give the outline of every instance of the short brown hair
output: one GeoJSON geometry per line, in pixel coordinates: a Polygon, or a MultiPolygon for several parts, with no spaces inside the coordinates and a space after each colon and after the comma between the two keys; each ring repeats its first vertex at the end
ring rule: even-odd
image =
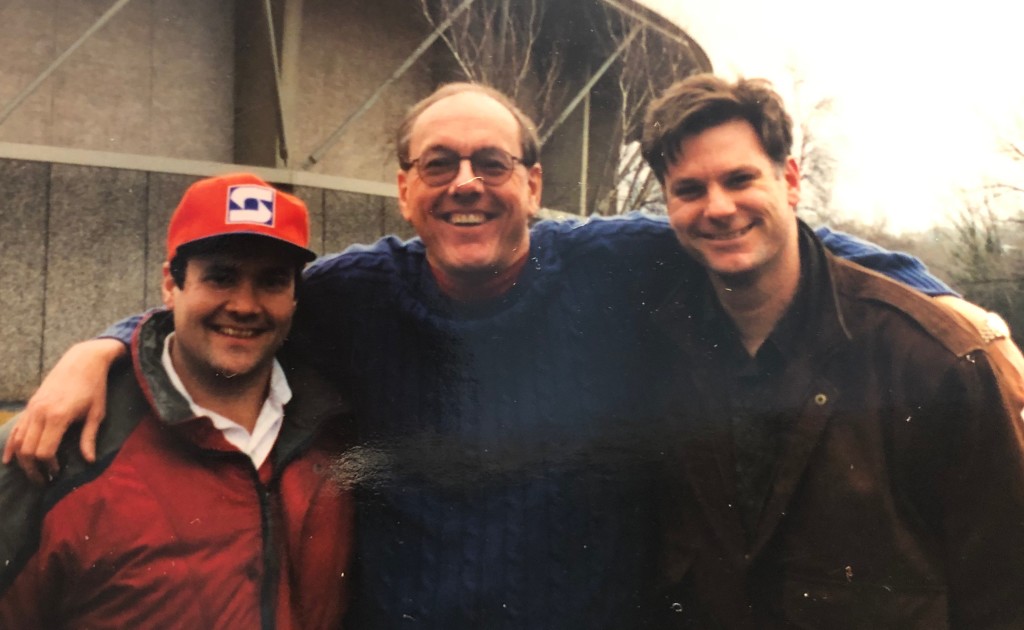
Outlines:
{"type": "Polygon", "coordinates": [[[697,74],[677,82],[665,90],[661,96],[649,104],[645,117],[642,139],[642,154],[660,182],[664,183],[667,167],[679,157],[680,145],[683,140],[718,125],[735,120],[742,120],[750,123],[758,137],[763,149],[774,164],[783,168],[792,148],[792,120],[785,110],[781,97],[775,92],[770,82],[762,79],[738,79],[734,84],[712,74],[697,74]]]}
{"type": "Polygon", "coordinates": [[[491,98],[506,108],[516,120],[519,127],[522,156],[519,162],[528,167],[533,166],[539,160],[539,141],[537,136],[535,123],[523,112],[515,104],[508,96],[494,88],[481,84],[466,82],[456,82],[443,85],[410,108],[397,129],[396,144],[398,161],[403,171],[411,167],[409,151],[411,132],[416,120],[427,108],[445,98],[467,92],[478,93],[491,98]]]}

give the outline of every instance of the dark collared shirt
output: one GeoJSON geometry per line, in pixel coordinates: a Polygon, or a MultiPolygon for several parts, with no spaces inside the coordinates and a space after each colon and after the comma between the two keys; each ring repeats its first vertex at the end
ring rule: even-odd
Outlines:
{"type": "Polygon", "coordinates": [[[800,350],[804,336],[814,333],[805,329],[818,302],[811,287],[826,286],[819,280],[823,264],[808,241],[809,237],[801,231],[801,277],[793,301],[754,356],[750,356],[743,345],[740,333],[719,302],[707,278],[695,296],[697,320],[695,328],[697,345],[706,359],[707,392],[719,403],[714,406],[723,423],[728,422],[731,438],[722,459],[733,464],[727,472],[735,475],[736,503],[748,534],[752,537],[769,494],[781,442],[787,428],[783,422],[784,411],[793,409],[801,401],[788,399],[785,377],[786,368],[800,350]]]}

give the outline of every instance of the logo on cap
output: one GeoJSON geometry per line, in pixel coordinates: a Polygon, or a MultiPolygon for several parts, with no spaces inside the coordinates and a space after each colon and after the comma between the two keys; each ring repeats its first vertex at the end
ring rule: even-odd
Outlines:
{"type": "Polygon", "coordinates": [[[273,226],[275,218],[275,203],[276,191],[272,188],[255,185],[235,185],[228,188],[227,224],[256,224],[273,226]]]}

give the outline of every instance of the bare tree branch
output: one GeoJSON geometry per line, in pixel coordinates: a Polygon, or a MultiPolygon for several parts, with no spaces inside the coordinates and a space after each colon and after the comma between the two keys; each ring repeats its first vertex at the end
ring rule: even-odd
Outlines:
{"type": "MultiPolygon", "coordinates": [[[[537,48],[541,33],[546,4],[544,0],[482,0],[477,2],[455,21],[442,38],[464,79],[492,86],[507,94],[527,111],[538,125],[538,131],[543,130],[565,98],[565,91],[559,83],[562,63],[557,56],[544,58],[544,67],[538,66],[537,48]]],[[[460,0],[420,0],[421,9],[428,22],[435,26],[454,10],[460,0]]]]}
{"type": "MultiPolygon", "coordinates": [[[[606,160],[605,176],[601,179],[610,183],[596,197],[595,214],[619,214],[645,207],[660,200],[660,187],[641,156],[638,141],[646,105],[673,82],[693,71],[689,51],[669,41],[661,34],[645,26],[623,53],[619,62],[620,68],[614,83],[619,106],[615,137],[609,139],[610,148],[606,160]]],[[[604,28],[611,41],[621,41],[636,23],[635,19],[608,6],[604,6],[604,28]]]]}

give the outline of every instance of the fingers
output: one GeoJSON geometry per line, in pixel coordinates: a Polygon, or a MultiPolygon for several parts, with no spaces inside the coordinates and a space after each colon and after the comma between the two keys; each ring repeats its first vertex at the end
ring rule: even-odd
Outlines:
{"type": "Polygon", "coordinates": [[[2,457],[2,462],[5,466],[13,461],[15,454],[20,447],[22,433],[20,424],[16,419],[12,421],[12,430],[4,446],[2,457]]]}
{"type": "Polygon", "coordinates": [[[72,423],[51,419],[42,424],[32,454],[37,468],[41,469],[51,479],[56,476],[60,469],[57,453],[62,438],[72,423]]]}
{"type": "Polygon", "coordinates": [[[96,461],[96,441],[98,430],[102,421],[105,416],[105,401],[101,399],[91,409],[83,427],[80,439],[80,449],[82,454],[86,461],[92,463],[96,461]]]}
{"type": "Polygon", "coordinates": [[[59,472],[58,449],[63,437],[72,423],[82,418],[86,419],[80,444],[83,456],[89,462],[95,461],[95,441],[99,425],[105,412],[106,379],[110,366],[126,350],[120,341],[108,339],[97,339],[78,343],[71,347],[54,366],[30,400],[17,425],[17,433],[4,447],[4,461],[17,460],[18,464],[31,479],[41,481],[48,477],[52,479],[59,472]]]}
{"type": "MultiPolygon", "coordinates": [[[[58,452],[62,437],[70,427],[70,422],[60,419],[63,414],[53,415],[40,411],[30,403],[23,414],[13,420],[14,424],[4,450],[4,463],[16,461],[18,465],[32,481],[41,484],[51,481],[59,474],[60,468],[58,452]]],[[[92,414],[83,428],[82,445],[84,457],[91,462],[95,461],[95,439],[104,411],[102,406],[92,414]]]]}
{"type": "Polygon", "coordinates": [[[57,453],[61,438],[75,417],[38,391],[29,401],[24,411],[18,418],[7,446],[18,465],[33,482],[42,483],[53,479],[59,471],[59,464],[57,453]]]}
{"type": "MultiPolygon", "coordinates": [[[[42,484],[47,481],[48,475],[44,473],[48,464],[38,458],[37,449],[41,433],[41,426],[39,422],[34,422],[27,412],[14,429],[20,432],[20,442],[14,453],[18,463],[29,479],[38,484],[42,484]]],[[[57,459],[54,452],[54,461],[57,459]]]]}

